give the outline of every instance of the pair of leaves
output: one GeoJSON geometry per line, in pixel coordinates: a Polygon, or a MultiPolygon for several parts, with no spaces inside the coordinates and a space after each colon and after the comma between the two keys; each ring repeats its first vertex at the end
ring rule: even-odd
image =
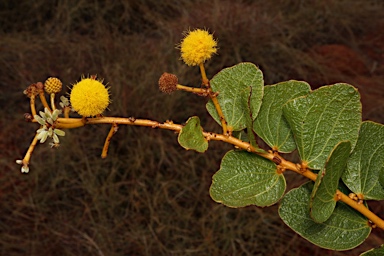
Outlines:
{"type": "Polygon", "coordinates": [[[329,249],[336,250],[348,250],[353,248],[360,244],[369,236],[371,229],[366,218],[348,206],[341,202],[337,202],[335,209],[329,218],[324,223],[317,223],[311,218],[308,205],[313,189],[313,183],[309,182],[296,189],[293,189],[286,194],[282,200],[279,210],[279,215],[286,224],[296,232],[309,241],[318,246],[329,249]]]}
{"type": "MultiPolygon", "coordinates": [[[[229,129],[233,131],[239,131],[247,128],[247,132],[250,141],[255,147],[253,131],[259,136],[272,148],[277,151],[286,153],[293,151],[296,147],[291,130],[288,124],[282,114],[283,105],[290,100],[300,96],[307,95],[310,91],[310,87],[306,82],[296,81],[288,81],[273,85],[264,86],[263,77],[262,73],[253,63],[241,63],[232,67],[224,69],[214,76],[210,82],[212,90],[218,94],[217,98],[220,105],[229,129]]],[[[214,105],[212,101],[208,101],[206,107],[211,116],[221,125],[221,122],[214,105]]]]}
{"type": "Polygon", "coordinates": [[[335,145],[342,141],[350,141],[353,149],[358,137],[361,120],[361,108],[360,97],[357,89],[352,86],[347,84],[340,83],[334,85],[324,86],[312,92],[306,96],[297,98],[290,101],[284,106],[283,111],[284,115],[292,130],[302,163],[305,163],[309,168],[319,170],[324,167],[327,158],[335,145]]]}
{"type": "MultiPolygon", "coordinates": [[[[250,136],[249,125],[253,121],[253,131],[267,143],[274,150],[285,153],[293,151],[297,146],[301,159],[312,169],[321,169],[334,146],[341,141],[351,141],[352,147],[356,144],[361,121],[361,106],[359,93],[353,86],[341,83],[330,86],[325,86],[311,92],[310,87],[307,83],[298,81],[289,81],[272,85],[264,86],[262,73],[253,63],[241,63],[232,67],[224,69],[214,76],[210,83],[213,91],[218,93],[217,98],[230,130],[239,131],[247,128],[250,136]]],[[[209,101],[206,107],[211,116],[221,125],[220,119],[212,101],[209,101]]]]}

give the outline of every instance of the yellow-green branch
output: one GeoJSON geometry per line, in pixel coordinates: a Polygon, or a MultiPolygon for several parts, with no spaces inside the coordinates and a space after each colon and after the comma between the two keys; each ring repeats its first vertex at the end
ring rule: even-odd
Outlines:
{"type": "MultiPolygon", "coordinates": [[[[110,124],[114,125],[121,124],[139,126],[143,126],[171,130],[178,132],[180,132],[183,126],[179,124],[175,124],[171,121],[167,121],[163,123],[151,120],[144,119],[113,117],[99,117],[95,118],[58,118],[56,126],[58,128],[74,128],[86,125],[87,124],[110,124]]],[[[203,135],[209,140],[222,141],[233,145],[237,147],[259,155],[270,160],[275,162],[278,161],[278,165],[284,169],[293,171],[308,178],[315,182],[317,175],[306,168],[303,168],[299,165],[286,160],[279,155],[276,161],[276,154],[269,152],[260,152],[248,143],[234,137],[223,134],[219,134],[210,132],[203,132],[203,135]]],[[[337,189],[336,198],[358,211],[365,216],[378,227],[384,230],[384,221],[372,212],[365,206],[353,200],[337,189]]],[[[36,136],[35,138],[32,144],[36,144],[36,136]]],[[[32,151],[34,146],[31,145],[32,151]]],[[[111,129],[114,129],[113,125],[111,129]]]]}

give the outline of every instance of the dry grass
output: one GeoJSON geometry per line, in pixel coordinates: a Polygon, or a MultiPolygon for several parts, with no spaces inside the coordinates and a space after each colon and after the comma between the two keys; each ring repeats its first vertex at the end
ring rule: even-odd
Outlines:
{"type": "MultiPolygon", "coordinates": [[[[179,60],[179,54],[174,47],[179,41],[183,31],[196,27],[208,27],[219,40],[219,54],[206,64],[209,77],[224,67],[243,61],[252,61],[261,67],[268,84],[290,79],[307,79],[315,86],[330,82],[347,81],[359,87],[366,109],[364,115],[380,122],[384,122],[384,117],[379,115],[384,107],[382,100],[384,70],[382,36],[377,33],[384,9],[382,1],[364,0],[351,1],[325,0],[313,2],[276,0],[270,1],[148,1],[96,1],[7,1],[0,2],[0,88],[1,162],[0,183],[0,255],[356,255],[361,251],[382,243],[383,232],[374,232],[362,247],[348,253],[327,251],[314,247],[285,226],[277,215],[277,207],[233,209],[227,208],[212,201],[208,192],[212,174],[219,168],[220,159],[230,147],[213,141],[206,155],[185,151],[177,144],[175,134],[165,131],[134,127],[122,127],[113,138],[108,158],[103,160],[99,157],[104,139],[109,128],[104,126],[90,127],[67,131],[59,150],[51,150],[46,145],[38,146],[32,157],[31,172],[27,175],[21,175],[14,161],[23,156],[36,127],[22,121],[23,113],[28,111],[29,104],[22,92],[30,83],[41,81],[50,76],[58,76],[68,86],[80,78],[82,74],[97,74],[109,82],[113,101],[107,115],[143,117],[163,121],[170,119],[181,124],[193,115],[200,115],[205,130],[218,130],[205,111],[205,99],[177,92],[171,96],[159,94],[156,81],[164,71],[175,73],[183,84],[200,85],[198,69],[185,67],[179,60]],[[356,56],[346,60],[336,52],[315,48],[324,45],[343,45],[356,56]],[[332,71],[326,69],[332,64],[332,71]]],[[[303,180],[288,172],[290,187],[298,185],[303,180]]],[[[381,205],[373,205],[378,212],[384,212],[381,205]]]]}

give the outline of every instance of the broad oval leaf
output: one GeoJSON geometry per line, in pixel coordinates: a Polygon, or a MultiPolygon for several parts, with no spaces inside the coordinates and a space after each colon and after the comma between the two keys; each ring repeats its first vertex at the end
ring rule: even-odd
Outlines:
{"type": "Polygon", "coordinates": [[[188,150],[191,149],[195,150],[202,153],[206,151],[208,148],[208,142],[206,138],[204,136],[202,127],[200,126],[200,122],[199,117],[196,116],[189,118],[185,125],[181,130],[178,137],[178,141],[181,146],[188,150]]]}
{"type": "Polygon", "coordinates": [[[279,152],[288,153],[292,151],[296,148],[296,144],[294,140],[293,135],[288,123],[283,116],[283,106],[288,101],[297,97],[307,95],[311,90],[309,84],[305,82],[292,80],[290,81],[283,82],[273,85],[264,86],[264,95],[262,104],[258,115],[253,125],[253,128],[257,135],[273,149],[279,152]]]}
{"type": "Polygon", "coordinates": [[[242,207],[250,205],[267,206],[274,204],[283,196],[286,186],[285,178],[282,174],[278,174],[276,165],[272,162],[255,154],[244,151],[237,151],[231,150],[223,157],[219,171],[214,174],[212,184],[210,188],[210,194],[213,200],[230,207],[242,207]]]}
{"type": "Polygon", "coordinates": [[[348,188],[356,194],[362,195],[364,199],[384,200],[384,189],[380,182],[380,176],[382,173],[384,166],[384,125],[368,121],[367,121],[362,123],[357,143],[347,163],[347,168],[342,177],[342,179],[348,188]]]}
{"type": "MultiPolygon", "coordinates": [[[[255,64],[245,62],[222,70],[218,73],[210,80],[210,84],[212,91],[218,93],[217,98],[223,113],[224,117],[227,122],[229,130],[234,131],[238,131],[246,128],[246,119],[247,111],[245,102],[248,100],[248,95],[244,91],[252,87],[252,94],[250,100],[250,109],[255,119],[260,108],[263,95],[264,86],[263,75],[260,69],[259,70],[255,64]]],[[[211,116],[221,125],[221,122],[214,105],[211,100],[207,103],[206,107],[211,116]]]]}
{"type": "Polygon", "coordinates": [[[346,166],[347,161],[351,150],[351,145],[349,141],[347,142],[341,142],[336,145],[326,163],[324,168],[320,171],[318,175],[312,191],[310,203],[310,214],[312,218],[315,222],[321,223],[325,221],[330,217],[333,212],[336,205],[335,195],[338,188],[340,178],[346,166]]]}
{"type": "Polygon", "coordinates": [[[366,218],[348,206],[341,202],[338,202],[334,211],[328,220],[322,223],[315,223],[310,216],[308,204],[313,186],[313,182],[309,182],[298,188],[293,189],[286,194],[281,201],[281,204],[279,208],[279,214],[283,221],[292,229],[304,238],[316,245],[323,248],[335,250],[348,250],[354,248],[359,245],[369,236],[371,229],[366,218]]]}
{"type": "Polygon", "coordinates": [[[329,154],[336,144],[342,141],[350,141],[353,148],[356,143],[361,122],[361,109],[360,96],[356,88],[348,84],[340,83],[335,85],[324,86],[316,90],[305,96],[294,99],[288,102],[283,108],[284,115],[292,130],[302,162],[307,164],[310,169],[322,169],[329,154]]]}

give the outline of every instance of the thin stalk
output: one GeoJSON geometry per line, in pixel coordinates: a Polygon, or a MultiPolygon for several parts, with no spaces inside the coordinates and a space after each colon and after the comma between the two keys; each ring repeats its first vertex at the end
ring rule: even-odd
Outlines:
{"type": "Polygon", "coordinates": [[[52,111],[54,111],[56,109],[55,102],[55,94],[53,93],[50,94],[50,99],[52,111]]]}
{"type": "Polygon", "coordinates": [[[201,95],[208,95],[209,93],[207,89],[192,87],[182,85],[178,84],[177,83],[176,87],[178,90],[182,90],[185,91],[190,92],[201,95]]]}
{"type": "Polygon", "coordinates": [[[31,95],[30,100],[30,105],[32,117],[34,117],[36,114],[35,99],[35,95],[31,95]]]}
{"type": "Polygon", "coordinates": [[[202,78],[202,82],[205,86],[209,87],[209,79],[207,77],[206,72],[204,66],[204,65],[202,62],[199,66],[202,78]]]}
{"type": "Polygon", "coordinates": [[[38,141],[37,136],[39,135],[36,133],[33,140],[32,141],[22,161],[24,165],[28,166],[28,164],[29,164],[32,153],[38,141]]]}
{"type": "Polygon", "coordinates": [[[210,86],[208,78],[207,78],[204,66],[204,64],[202,63],[199,65],[202,78],[202,82],[208,89],[209,87],[209,95],[212,101],[219,116],[221,124],[222,124],[223,134],[228,135],[230,135],[230,131],[229,133],[228,131],[227,123],[224,116],[220,105],[217,98],[217,93],[212,92],[210,86]]]}
{"type": "Polygon", "coordinates": [[[104,145],[101,156],[103,159],[107,157],[108,150],[112,136],[116,133],[118,129],[118,125],[115,123],[113,123],[108,134],[106,139],[104,145]]]}
{"type": "Polygon", "coordinates": [[[39,94],[40,99],[44,107],[48,109],[48,110],[52,112],[52,111],[50,107],[47,102],[46,98],[45,97],[44,91],[41,91],[39,94]]]}

